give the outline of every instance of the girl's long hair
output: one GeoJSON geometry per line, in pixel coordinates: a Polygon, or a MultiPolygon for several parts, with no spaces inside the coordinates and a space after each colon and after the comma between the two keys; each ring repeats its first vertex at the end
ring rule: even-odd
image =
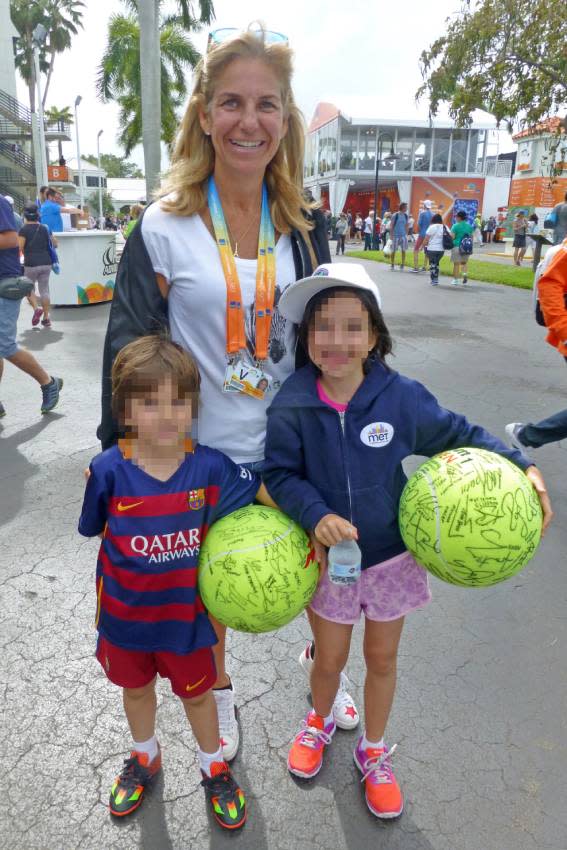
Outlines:
{"type": "Polygon", "coordinates": [[[303,190],[304,119],[295,102],[291,86],[293,53],[287,43],[270,43],[265,36],[265,29],[261,28],[242,31],[228,41],[212,46],[196,67],[193,91],[179,130],[170,167],[157,193],[162,210],[181,216],[189,216],[203,210],[207,204],[206,183],[214,169],[215,154],[211,139],[202,130],[199,118],[200,110],[209,110],[217,81],[229,63],[238,58],[259,59],[272,69],[280,83],[284,115],[289,126],[275,156],[267,166],[265,178],[269,195],[272,219],[275,229],[282,233],[288,233],[295,228],[305,232],[312,229],[314,225],[305,215],[319,204],[306,200],[303,190]]]}

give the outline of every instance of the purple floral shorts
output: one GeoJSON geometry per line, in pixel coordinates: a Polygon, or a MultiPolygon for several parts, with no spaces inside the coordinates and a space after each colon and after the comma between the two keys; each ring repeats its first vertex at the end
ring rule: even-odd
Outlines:
{"type": "Polygon", "coordinates": [[[329,621],[345,624],[354,624],[358,622],[362,610],[366,618],[378,622],[396,620],[411,611],[427,604],[431,599],[427,575],[426,571],[418,564],[409,552],[405,552],[364,570],[356,584],[348,586],[332,584],[326,571],[311,601],[310,607],[316,614],[329,621]]]}

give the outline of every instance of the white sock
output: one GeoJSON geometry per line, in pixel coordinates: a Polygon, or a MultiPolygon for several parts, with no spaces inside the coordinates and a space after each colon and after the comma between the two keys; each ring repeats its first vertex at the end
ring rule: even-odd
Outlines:
{"type": "Polygon", "coordinates": [[[158,742],[155,735],[146,741],[142,742],[138,742],[134,741],[133,748],[138,752],[147,754],[150,763],[158,754],[158,742]]]}
{"type": "Polygon", "coordinates": [[[224,762],[224,758],[222,752],[222,746],[219,746],[219,749],[214,753],[205,753],[199,747],[198,754],[199,765],[202,771],[209,777],[211,776],[211,766],[213,762],[224,762]]]}
{"type": "Polygon", "coordinates": [[[361,749],[379,749],[384,748],[384,741],[382,737],[378,742],[369,741],[367,737],[365,732],[362,737],[360,745],[361,749]]]}
{"type": "Polygon", "coordinates": [[[325,728],[330,725],[334,725],[334,717],[332,711],[331,714],[324,718],[324,726],[325,728]]]}

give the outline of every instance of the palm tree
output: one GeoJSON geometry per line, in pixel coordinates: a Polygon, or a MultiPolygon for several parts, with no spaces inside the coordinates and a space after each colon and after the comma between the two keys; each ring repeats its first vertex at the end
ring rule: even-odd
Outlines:
{"type": "MultiPolygon", "coordinates": [[[[144,154],[147,192],[148,198],[157,183],[160,169],[159,117],[162,113],[160,93],[160,71],[158,58],[159,48],[159,9],[163,0],[124,0],[133,10],[139,11],[140,35],[141,89],[144,154]]],[[[177,0],[178,15],[177,20],[186,30],[197,29],[203,24],[209,24],[214,17],[214,9],[212,0],[198,0],[199,11],[198,18],[194,13],[195,3],[191,0],[177,0]]]]}
{"type": "MultiPolygon", "coordinates": [[[[114,99],[119,105],[119,141],[127,157],[143,137],[142,104],[142,76],[140,66],[140,25],[135,14],[115,14],[110,18],[107,44],[99,70],[97,81],[97,93],[104,103],[114,99]]],[[[171,146],[174,140],[178,121],[176,110],[182,105],[187,95],[186,72],[197,64],[200,55],[187,36],[178,17],[169,17],[161,21],[159,31],[160,83],[161,109],[161,121],[157,126],[156,137],[171,146]]]]}
{"type": "MultiPolygon", "coordinates": [[[[50,123],[58,124],[59,129],[62,129],[62,125],[67,124],[73,124],[74,122],[73,115],[70,107],[66,107],[59,109],[56,107],[51,107],[44,112],[45,119],[50,123]]],[[[63,156],[61,139],[58,139],[58,149],[59,159],[61,160],[63,156]]]]}
{"type": "Polygon", "coordinates": [[[49,34],[48,52],[49,56],[49,65],[45,87],[43,91],[43,107],[45,107],[49,86],[51,81],[56,53],[61,53],[70,48],[72,44],[72,36],[78,35],[78,28],[82,26],[82,16],[85,3],[80,0],[46,0],[46,9],[49,22],[48,30],[49,34]]]}
{"type": "Polygon", "coordinates": [[[82,26],[82,16],[85,3],[81,0],[11,0],[10,7],[11,19],[19,35],[16,41],[15,64],[28,87],[31,112],[36,110],[35,72],[33,58],[33,32],[37,24],[41,24],[47,29],[47,36],[44,44],[39,47],[40,72],[48,75],[43,98],[44,105],[52,74],[56,55],[71,47],[72,36],[77,34],[78,28],[82,26]]]}

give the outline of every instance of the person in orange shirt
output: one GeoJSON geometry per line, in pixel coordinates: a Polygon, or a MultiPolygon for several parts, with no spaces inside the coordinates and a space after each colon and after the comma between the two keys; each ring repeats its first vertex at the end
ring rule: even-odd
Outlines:
{"type": "MultiPolygon", "coordinates": [[[[567,237],[559,247],[554,249],[538,282],[538,296],[548,333],[546,341],[557,349],[567,362],[567,237]]],[[[542,445],[567,438],[567,408],[537,423],[509,423],[505,429],[511,444],[520,449],[527,447],[538,448],[542,445]]]]}

